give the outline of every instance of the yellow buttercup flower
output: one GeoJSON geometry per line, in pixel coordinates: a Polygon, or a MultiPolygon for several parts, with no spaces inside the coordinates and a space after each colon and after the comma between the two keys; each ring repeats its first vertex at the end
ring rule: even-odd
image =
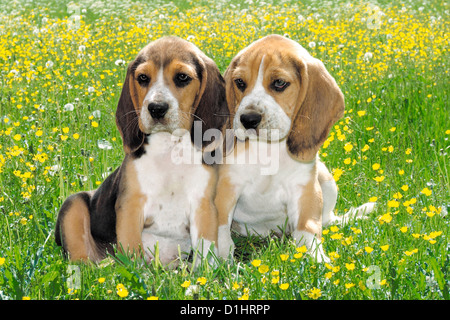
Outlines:
{"type": "Polygon", "coordinates": [[[331,226],[330,229],[331,232],[338,232],[339,231],[339,227],[335,226],[331,226]]]}
{"type": "Polygon", "coordinates": [[[205,285],[207,281],[208,280],[204,277],[200,277],[197,279],[197,283],[199,283],[201,285],[205,285]]]}
{"type": "Polygon", "coordinates": [[[318,288],[314,288],[310,290],[307,293],[308,297],[310,297],[312,299],[318,299],[322,294],[321,290],[318,288]]]}
{"type": "Polygon", "coordinates": [[[246,293],[244,294],[240,297],[239,296],[238,300],[248,300],[249,299],[249,295],[246,293]]]}
{"type": "Polygon", "coordinates": [[[389,208],[398,208],[400,204],[398,201],[394,200],[389,200],[387,204],[389,208]]]}
{"type": "Polygon", "coordinates": [[[385,177],[386,176],[378,176],[374,178],[373,178],[376,182],[380,182],[384,181],[385,177]]]}
{"type": "Polygon", "coordinates": [[[432,190],[431,190],[426,187],[427,188],[422,189],[421,193],[425,195],[426,196],[430,196],[432,194],[432,190]]]}
{"type": "Polygon", "coordinates": [[[417,247],[416,249],[414,249],[410,251],[405,251],[404,253],[408,256],[414,255],[413,254],[418,252],[418,251],[417,247]]]}
{"type": "Polygon", "coordinates": [[[353,149],[353,146],[351,142],[347,142],[344,146],[344,150],[348,153],[349,152],[353,149]]]}
{"type": "Polygon", "coordinates": [[[379,224],[388,223],[392,221],[392,217],[391,212],[390,214],[389,212],[379,217],[378,221],[381,223],[379,224]]]}
{"type": "Polygon", "coordinates": [[[357,111],[358,116],[361,117],[365,115],[366,115],[366,110],[359,110],[361,111],[357,111]]]}
{"type": "Polygon", "coordinates": [[[289,257],[289,255],[287,254],[281,254],[280,257],[282,261],[286,261],[289,257]]]}
{"type": "Polygon", "coordinates": [[[279,285],[280,289],[285,290],[287,290],[289,287],[289,283],[283,283],[279,285]]]}
{"type": "Polygon", "coordinates": [[[370,254],[373,250],[373,248],[371,247],[366,246],[365,249],[366,252],[370,254]]]}
{"type": "Polygon", "coordinates": [[[255,267],[256,267],[260,266],[262,261],[258,259],[256,259],[252,261],[251,264],[255,267]]]}
{"type": "Polygon", "coordinates": [[[116,287],[116,292],[119,297],[123,298],[127,297],[129,293],[127,289],[125,288],[123,284],[119,283],[116,287]]]}
{"type": "Polygon", "coordinates": [[[353,283],[346,283],[345,286],[346,289],[349,289],[355,286],[355,284],[353,283]]]}
{"type": "Polygon", "coordinates": [[[269,266],[267,265],[260,265],[258,269],[258,271],[262,274],[267,273],[269,270],[269,266]]]}
{"type": "Polygon", "coordinates": [[[346,263],[345,265],[347,270],[352,271],[355,269],[355,264],[353,263],[346,263]]]}

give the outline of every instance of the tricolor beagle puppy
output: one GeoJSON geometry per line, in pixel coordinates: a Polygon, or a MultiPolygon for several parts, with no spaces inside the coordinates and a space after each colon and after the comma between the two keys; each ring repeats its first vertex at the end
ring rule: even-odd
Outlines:
{"type": "Polygon", "coordinates": [[[334,179],[317,155],[319,149],[327,137],[332,126],[344,113],[344,96],[333,78],[327,71],[322,62],[314,58],[299,44],[282,36],[270,35],[257,41],[241,51],[234,57],[224,75],[230,119],[229,127],[233,129],[236,138],[232,152],[227,154],[220,169],[215,201],[219,217],[218,241],[219,245],[219,256],[226,258],[233,253],[234,246],[231,236],[230,228],[243,235],[254,234],[266,236],[273,232],[292,234],[298,245],[306,245],[319,261],[326,258],[321,243],[322,225],[339,220],[333,212],[337,197],[337,189],[334,179]]]}
{"type": "Polygon", "coordinates": [[[107,251],[112,252],[112,245],[117,244],[118,248],[128,252],[145,253],[147,259],[154,259],[156,251],[162,264],[166,265],[195,249],[204,256],[217,245],[217,213],[214,206],[215,187],[217,179],[216,169],[203,163],[204,147],[201,135],[210,128],[221,129],[227,118],[222,115],[228,113],[225,96],[225,83],[215,63],[192,44],[175,37],[165,37],[146,45],[129,65],[116,113],[116,123],[121,134],[126,155],[121,166],[108,177],[96,191],[78,193],[71,196],[64,202],[58,216],[55,234],[57,243],[63,247],[71,260],[88,260],[98,261],[106,256],[107,251]],[[193,141],[200,141],[196,146],[193,141]]]}

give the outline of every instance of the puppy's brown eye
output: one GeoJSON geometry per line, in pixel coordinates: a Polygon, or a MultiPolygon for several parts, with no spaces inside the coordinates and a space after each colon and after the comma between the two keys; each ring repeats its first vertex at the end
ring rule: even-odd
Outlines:
{"type": "Polygon", "coordinates": [[[290,83],[280,79],[276,79],[271,85],[272,89],[273,89],[278,92],[281,92],[285,90],[290,84],[290,83]]]}
{"type": "Polygon", "coordinates": [[[191,82],[192,78],[189,76],[183,73],[179,73],[175,75],[174,80],[175,85],[179,87],[183,87],[187,85],[191,82]]]}
{"type": "Polygon", "coordinates": [[[235,80],[234,81],[237,87],[240,91],[244,92],[246,88],[246,83],[241,79],[239,78],[235,80]]]}
{"type": "Polygon", "coordinates": [[[150,82],[150,78],[144,74],[140,74],[137,79],[140,84],[142,85],[146,85],[150,82]]]}

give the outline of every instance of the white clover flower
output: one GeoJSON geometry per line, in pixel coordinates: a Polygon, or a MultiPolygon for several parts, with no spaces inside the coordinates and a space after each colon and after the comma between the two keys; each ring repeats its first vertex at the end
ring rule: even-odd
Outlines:
{"type": "Polygon", "coordinates": [[[125,64],[125,61],[121,59],[119,59],[115,61],[115,65],[117,66],[121,66],[125,64]]]}
{"type": "Polygon", "coordinates": [[[368,61],[372,59],[373,58],[373,54],[370,52],[366,52],[364,55],[364,61],[368,61]]]}
{"type": "Polygon", "coordinates": [[[105,150],[109,150],[113,148],[112,144],[108,141],[104,139],[99,139],[97,142],[98,149],[99,148],[105,150]]]}
{"type": "Polygon", "coordinates": [[[92,114],[94,117],[100,119],[101,117],[101,111],[99,110],[95,110],[92,114]]]}
{"type": "Polygon", "coordinates": [[[57,164],[52,166],[51,166],[49,170],[49,174],[52,176],[56,175],[54,174],[61,170],[61,166],[57,164]]]}
{"type": "Polygon", "coordinates": [[[309,42],[308,46],[311,48],[315,48],[316,44],[316,43],[312,41],[313,42],[309,42]]]}
{"type": "Polygon", "coordinates": [[[74,105],[72,103],[68,103],[63,107],[64,111],[73,111],[74,109],[74,105]]]}
{"type": "Polygon", "coordinates": [[[95,92],[95,88],[93,87],[88,87],[87,91],[89,92],[87,93],[94,93],[95,92]]]}

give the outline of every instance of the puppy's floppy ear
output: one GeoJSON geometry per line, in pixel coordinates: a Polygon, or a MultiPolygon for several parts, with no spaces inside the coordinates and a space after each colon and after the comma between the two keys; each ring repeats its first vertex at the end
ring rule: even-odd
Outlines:
{"type": "Polygon", "coordinates": [[[310,56],[306,58],[299,56],[293,61],[297,69],[297,73],[300,78],[300,90],[298,102],[292,120],[291,130],[288,136],[287,143],[289,151],[294,157],[301,161],[310,161],[314,159],[319,149],[326,139],[332,126],[337,120],[343,116],[344,108],[344,97],[335,80],[328,72],[322,62],[310,56]]]}
{"type": "Polygon", "coordinates": [[[140,61],[136,60],[130,63],[128,67],[126,77],[123,86],[121,95],[119,99],[118,106],[116,112],[116,124],[122,137],[124,150],[127,154],[131,154],[140,148],[144,141],[144,135],[139,128],[138,121],[138,113],[135,104],[134,76],[133,74],[137,64],[140,61]]]}
{"type": "Polygon", "coordinates": [[[228,109],[228,111],[230,115],[230,127],[233,122],[235,113],[235,109],[237,105],[237,101],[234,88],[234,83],[232,77],[233,70],[235,69],[239,61],[239,56],[236,56],[231,62],[224,74],[224,76],[226,87],[226,98],[228,109]]]}
{"type": "Polygon", "coordinates": [[[195,112],[193,118],[194,121],[191,130],[191,138],[194,144],[199,148],[203,148],[210,144],[210,141],[204,141],[198,137],[195,128],[196,127],[195,122],[200,120],[202,128],[201,138],[207,129],[217,129],[221,131],[228,119],[228,110],[225,95],[225,83],[220,71],[214,61],[209,58],[204,54],[200,54],[196,63],[197,70],[201,83],[200,89],[194,104],[195,112]]]}

